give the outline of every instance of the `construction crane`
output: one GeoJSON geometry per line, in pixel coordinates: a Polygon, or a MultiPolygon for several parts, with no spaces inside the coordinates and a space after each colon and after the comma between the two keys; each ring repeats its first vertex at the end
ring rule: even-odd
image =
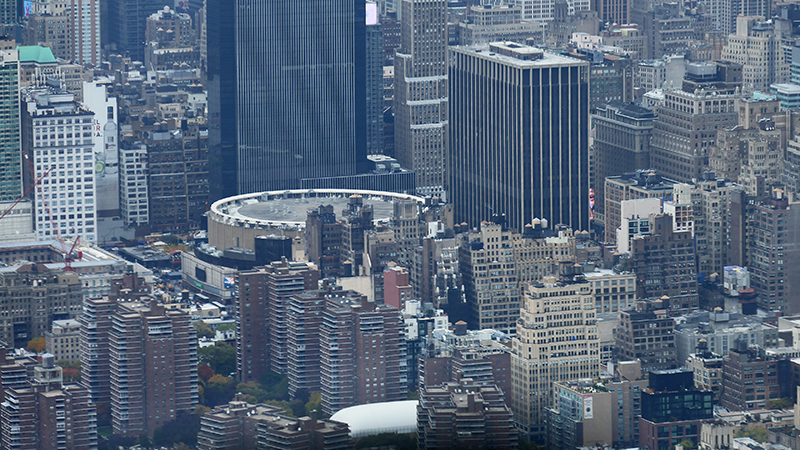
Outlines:
{"type": "Polygon", "coordinates": [[[52,167],[46,171],[39,177],[24,191],[22,195],[17,198],[7,209],[0,214],[0,220],[2,220],[6,215],[10,213],[13,208],[29,194],[31,190],[39,184],[41,180],[49,174],[53,169],[52,167]]]}
{"type": "MultiPolygon", "coordinates": [[[[45,198],[41,186],[37,181],[36,185],[38,194],[43,205],[51,224],[51,227],[57,240],[61,246],[64,253],[64,272],[76,272],[72,266],[73,261],[82,257],[79,251],[77,256],[73,253],[79,241],[80,236],[76,237],[71,248],[67,252],[67,246],[63,238],[62,238],[51,210],[49,204],[45,198]]],[[[29,157],[23,153],[23,156],[27,164],[32,177],[36,177],[34,167],[29,157]]],[[[52,166],[48,171],[48,173],[52,170],[52,166]]]]}

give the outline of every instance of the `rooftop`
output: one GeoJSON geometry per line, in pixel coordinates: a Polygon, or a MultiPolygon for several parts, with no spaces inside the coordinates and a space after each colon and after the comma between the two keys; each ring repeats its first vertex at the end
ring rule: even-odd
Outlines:
{"type": "Polygon", "coordinates": [[[507,42],[497,42],[483,45],[464,47],[455,47],[456,51],[473,55],[479,57],[523,68],[547,67],[556,66],[575,66],[582,65],[589,66],[588,62],[554,53],[537,48],[519,44],[507,42]]]}
{"type": "Polygon", "coordinates": [[[34,62],[42,64],[51,63],[56,63],[57,61],[52,51],[49,47],[37,46],[21,46],[17,47],[19,54],[19,59],[20,63],[30,62],[34,62]]]}

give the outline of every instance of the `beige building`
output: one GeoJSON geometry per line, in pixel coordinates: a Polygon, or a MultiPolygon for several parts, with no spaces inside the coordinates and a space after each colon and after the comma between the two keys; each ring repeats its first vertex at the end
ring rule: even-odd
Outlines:
{"type": "Polygon", "coordinates": [[[595,271],[583,273],[592,287],[592,291],[594,298],[594,302],[597,313],[612,313],[632,307],[635,300],[635,274],[631,272],[616,272],[612,270],[595,270],[595,271]]]}
{"type": "Polygon", "coordinates": [[[464,234],[459,247],[459,263],[463,276],[464,293],[471,312],[468,324],[471,329],[493,328],[508,334],[514,335],[521,306],[520,293],[521,288],[531,282],[537,282],[556,272],[559,262],[575,261],[576,245],[572,230],[559,231],[555,236],[543,237],[547,227],[547,220],[536,222],[524,235],[490,222],[483,222],[478,231],[464,234]]]}
{"type": "Polygon", "coordinates": [[[55,361],[66,360],[75,361],[80,360],[79,348],[80,324],[76,319],[68,319],[66,320],[57,320],[52,323],[51,331],[45,333],[46,347],[46,351],[54,355],[55,361]]]}
{"type": "Polygon", "coordinates": [[[524,295],[524,306],[517,324],[517,335],[512,341],[511,369],[512,381],[512,408],[515,420],[521,432],[538,441],[542,442],[546,432],[544,422],[545,408],[552,406],[554,396],[553,383],[584,378],[595,378],[599,376],[599,343],[591,285],[580,276],[564,277],[558,281],[553,277],[546,277],[543,284],[529,285],[524,295]]]}
{"type": "Polygon", "coordinates": [[[777,35],[771,21],[765,21],[763,16],[738,16],[736,20],[736,33],[728,35],[728,43],[722,49],[722,60],[743,64],[743,83],[745,87],[761,91],[768,92],[771,84],[788,83],[789,79],[789,65],[785,58],[785,54],[781,45],[781,37],[777,35]]]}

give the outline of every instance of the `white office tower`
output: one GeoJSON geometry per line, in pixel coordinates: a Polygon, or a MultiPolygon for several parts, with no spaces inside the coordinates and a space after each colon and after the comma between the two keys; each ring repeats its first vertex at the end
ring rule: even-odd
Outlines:
{"type": "Polygon", "coordinates": [[[46,86],[33,88],[26,88],[21,91],[22,117],[22,141],[23,153],[28,162],[24,162],[23,180],[25,188],[51,170],[28,195],[34,203],[34,227],[38,240],[49,240],[59,236],[74,238],[79,236],[83,242],[93,243],[97,242],[96,221],[96,198],[94,149],[95,139],[93,130],[94,114],[76,101],[73,94],[62,89],[46,86]]]}

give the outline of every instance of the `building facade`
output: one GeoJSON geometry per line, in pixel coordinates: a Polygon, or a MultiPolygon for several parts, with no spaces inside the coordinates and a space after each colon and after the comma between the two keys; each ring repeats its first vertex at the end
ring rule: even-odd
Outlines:
{"type": "Polygon", "coordinates": [[[366,167],[366,95],[360,87],[365,86],[366,10],[364,0],[328,3],[312,8],[290,0],[273,1],[251,6],[247,13],[241,13],[237,3],[224,0],[209,0],[207,4],[208,34],[209,164],[213,169],[209,177],[212,200],[240,194],[270,190],[300,188],[300,179],[354,175],[366,167]],[[328,89],[320,89],[321,84],[333,83],[328,89]]]}
{"type": "Polygon", "coordinates": [[[506,214],[509,227],[520,231],[536,218],[543,218],[555,224],[566,224],[574,230],[589,229],[588,86],[588,63],[515,43],[494,43],[487,47],[451,48],[450,79],[450,119],[449,200],[453,203],[456,223],[466,222],[474,226],[496,214],[506,214]]]}
{"type": "Polygon", "coordinates": [[[553,386],[555,382],[584,378],[596,378],[599,374],[599,343],[595,315],[594,301],[589,283],[576,277],[557,282],[554,278],[545,279],[544,284],[530,285],[525,294],[525,304],[517,324],[517,337],[512,340],[511,372],[512,378],[512,407],[514,418],[520,431],[538,442],[545,442],[545,408],[553,406],[553,386]]]}
{"type": "Polygon", "coordinates": [[[593,160],[594,164],[592,186],[595,196],[594,210],[596,217],[604,214],[605,189],[605,181],[607,177],[620,175],[650,168],[649,148],[655,114],[653,111],[633,104],[626,104],[619,102],[611,102],[602,105],[595,109],[592,115],[592,120],[595,127],[594,150],[593,160]]]}
{"type": "Polygon", "coordinates": [[[237,273],[235,285],[237,289],[235,303],[237,350],[237,378],[243,382],[253,381],[269,370],[285,375],[287,368],[287,337],[286,308],[290,296],[318,288],[319,272],[312,264],[281,261],[265,267],[237,273]]]}
{"type": "Polygon", "coordinates": [[[445,178],[444,162],[448,144],[448,85],[447,56],[447,2],[443,0],[402,0],[401,45],[395,56],[394,110],[395,114],[395,153],[401,165],[414,171],[417,176],[417,189],[420,194],[442,196],[444,192],[445,178]]]}
{"type": "Polygon", "coordinates": [[[93,243],[97,241],[97,222],[94,147],[95,140],[93,128],[95,114],[76,101],[75,96],[67,91],[50,87],[24,89],[21,93],[22,103],[22,147],[28,163],[23,175],[24,187],[28,187],[50,170],[31,195],[34,205],[35,231],[38,239],[46,240],[58,237],[79,237],[85,242],[93,243]]]}

